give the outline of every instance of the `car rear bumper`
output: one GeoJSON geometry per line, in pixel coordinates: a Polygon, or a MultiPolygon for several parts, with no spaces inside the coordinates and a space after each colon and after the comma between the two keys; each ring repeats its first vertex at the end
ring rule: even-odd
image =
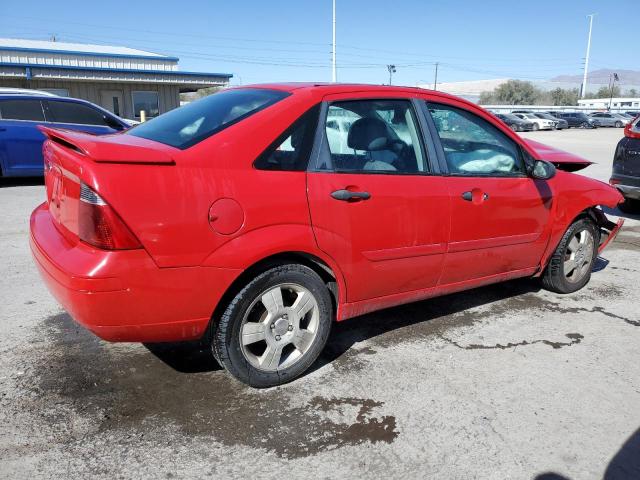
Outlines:
{"type": "Polygon", "coordinates": [[[42,278],[50,291],[75,320],[103,339],[111,341],[154,342],[190,340],[199,338],[204,334],[216,304],[231,283],[239,275],[239,270],[199,267],[159,268],[144,249],[113,251],[98,250],[81,242],[73,244],[55,226],[46,204],[42,204],[32,213],[30,243],[33,256],[42,278]]]}
{"type": "Polygon", "coordinates": [[[610,184],[619,190],[622,195],[626,198],[640,200],[640,177],[629,176],[627,175],[613,174],[609,182],[610,184]]]}

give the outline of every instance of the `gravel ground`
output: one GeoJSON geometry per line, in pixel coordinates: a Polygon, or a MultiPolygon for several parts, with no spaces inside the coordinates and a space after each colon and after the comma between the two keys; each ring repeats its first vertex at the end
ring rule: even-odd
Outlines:
{"type": "MultiPolygon", "coordinates": [[[[3,181],[0,196],[0,478],[173,478],[178,477],[345,478],[424,478],[541,479],[640,478],[640,319],[637,303],[640,274],[640,221],[630,218],[621,234],[598,262],[590,284],[577,294],[563,296],[540,290],[536,281],[520,280],[383,311],[337,324],[324,354],[309,374],[285,387],[259,391],[245,387],[226,376],[209,355],[192,345],[108,344],[76,325],[45,290],[31,261],[27,239],[29,213],[44,197],[43,186],[36,181],[3,181]]],[[[538,132],[525,135],[601,162],[584,173],[606,181],[620,129],[600,129],[593,131],[538,132]]]]}

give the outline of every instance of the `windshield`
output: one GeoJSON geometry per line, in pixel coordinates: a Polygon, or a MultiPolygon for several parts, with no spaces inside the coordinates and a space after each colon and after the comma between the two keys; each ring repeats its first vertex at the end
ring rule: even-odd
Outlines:
{"type": "Polygon", "coordinates": [[[134,127],[125,133],[177,147],[181,149],[185,149],[275,103],[289,95],[285,92],[265,89],[236,89],[224,91],[211,95],[169,112],[134,127]]]}

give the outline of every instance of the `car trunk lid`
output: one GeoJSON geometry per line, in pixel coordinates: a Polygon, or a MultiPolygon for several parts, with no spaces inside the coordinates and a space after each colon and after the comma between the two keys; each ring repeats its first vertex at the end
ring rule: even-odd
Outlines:
{"type": "Polygon", "coordinates": [[[73,242],[85,239],[83,232],[88,232],[87,223],[96,231],[102,228],[113,229],[108,234],[117,241],[113,244],[118,249],[118,238],[126,238],[127,228],[122,221],[105,200],[100,197],[100,164],[117,164],[156,165],[176,165],[166,146],[159,148],[157,142],[126,135],[115,135],[99,136],[83,133],[46,127],[39,127],[47,138],[43,145],[45,184],[49,210],[54,222],[63,235],[73,242]]]}

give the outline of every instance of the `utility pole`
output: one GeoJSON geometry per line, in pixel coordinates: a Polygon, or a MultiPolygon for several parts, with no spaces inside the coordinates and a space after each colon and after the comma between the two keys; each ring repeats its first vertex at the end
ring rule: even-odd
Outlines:
{"type": "Polygon", "coordinates": [[[588,67],[590,54],[591,38],[592,32],[593,18],[595,14],[587,15],[590,19],[589,26],[589,31],[587,47],[585,60],[583,81],[582,85],[581,98],[585,98],[586,92],[587,83],[588,67]]]}
{"type": "Polygon", "coordinates": [[[389,85],[392,85],[392,74],[396,72],[396,68],[395,65],[387,65],[387,67],[389,74],[389,85]]]}
{"type": "Polygon", "coordinates": [[[333,5],[332,28],[332,82],[337,82],[336,61],[336,0],[333,0],[333,5]]]}
{"type": "Polygon", "coordinates": [[[616,81],[619,81],[619,77],[618,77],[617,73],[614,73],[610,75],[610,80],[609,84],[610,90],[610,99],[609,104],[608,111],[610,111],[612,106],[613,91],[615,84],[616,81]]]}
{"type": "Polygon", "coordinates": [[[437,90],[438,69],[439,63],[439,62],[436,62],[435,65],[435,70],[434,85],[433,90],[437,90]]]}

